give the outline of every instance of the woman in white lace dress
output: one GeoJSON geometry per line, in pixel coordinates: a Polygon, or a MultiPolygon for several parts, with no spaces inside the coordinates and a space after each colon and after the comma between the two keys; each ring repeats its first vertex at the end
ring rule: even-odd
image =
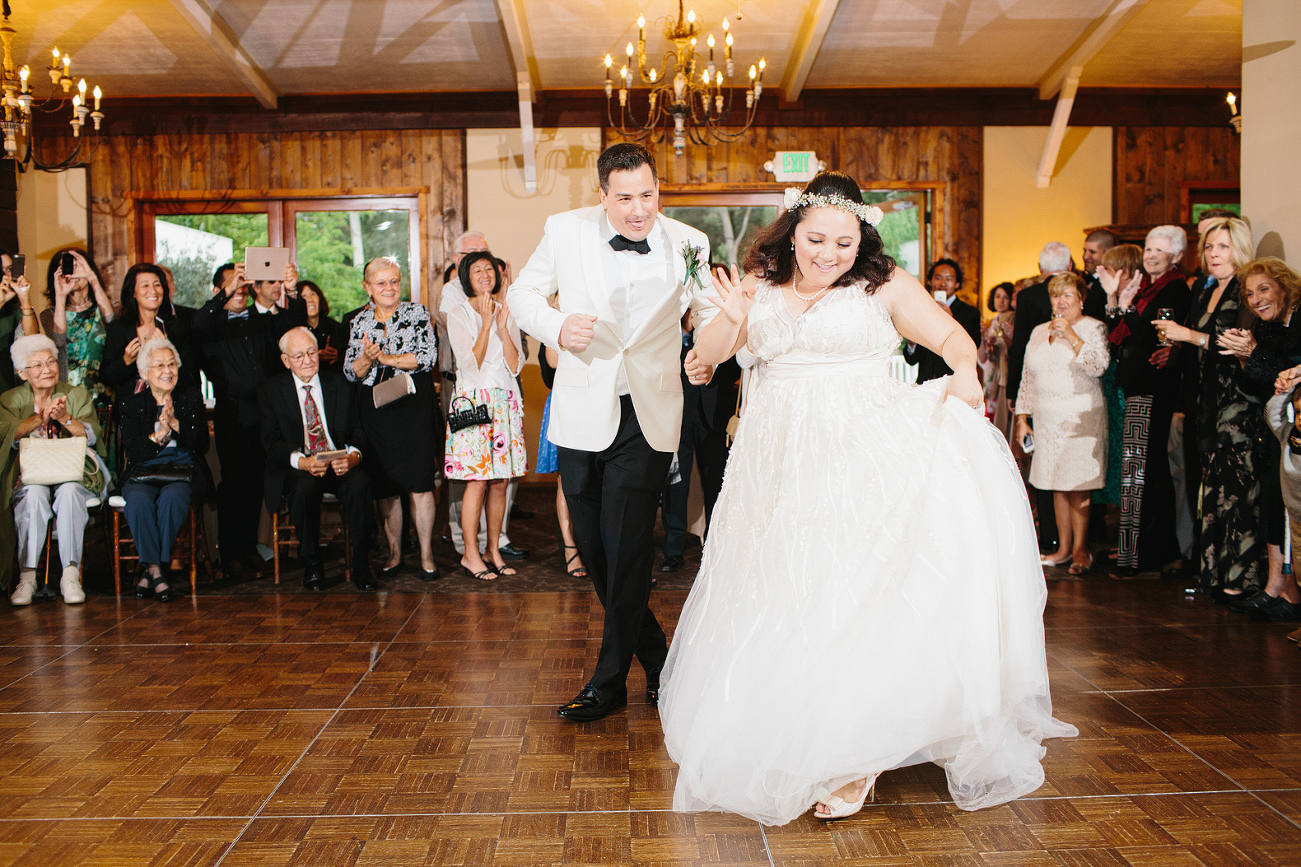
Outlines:
{"type": "Polygon", "coordinates": [[[695,352],[706,363],[717,363],[744,345],[765,363],[765,375],[750,397],[734,443],[699,574],[680,617],[662,678],[659,706],[669,755],[679,764],[674,810],[728,810],[767,824],[784,824],[812,808],[820,819],[841,818],[859,810],[879,773],[928,761],[943,765],[956,804],[970,810],[1016,799],[1043,784],[1041,739],[1075,732],[1052,718],[1041,620],[1046,594],[1025,490],[1003,437],[985,420],[973,342],[911,276],[893,266],[874,227],[881,211],[864,205],[856,183],[840,173],[822,173],[788,201],[788,209],[752,248],[744,281],[714,278],[721,313],[698,334],[695,352]],[[939,353],[957,374],[914,387],[890,378],[888,363],[902,335],[939,353]]]}
{"type": "Polygon", "coordinates": [[[1105,324],[1082,313],[1086,284],[1074,273],[1063,273],[1051,278],[1048,289],[1054,312],[1053,319],[1036,327],[1028,340],[1021,388],[1017,397],[1017,437],[1020,441],[1032,433],[1029,420],[1033,416],[1034,449],[1028,482],[1039,490],[1052,491],[1059,543],[1057,552],[1042,559],[1043,566],[1068,566],[1071,575],[1080,575],[1093,566],[1092,556],[1087,547],[1090,493],[1105,485],[1108,436],[1107,406],[1100,379],[1111,362],[1105,324]]]}

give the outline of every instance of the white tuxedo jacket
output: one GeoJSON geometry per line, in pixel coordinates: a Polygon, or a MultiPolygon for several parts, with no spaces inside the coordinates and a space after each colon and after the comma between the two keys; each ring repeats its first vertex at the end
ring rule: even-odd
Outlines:
{"type": "Polygon", "coordinates": [[[610,302],[601,256],[603,208],[599,206],[556,214],[547,219],[541,242],[508,291],[507,302],[514,320],[527,333],[561,353],[553,385],[548,436],[557,446],[586,451],[601,451],[614,441],[620,418],[617,372],[622,361],[639,424],[650,447],[670,453],[678,448],[683,407],[681,376],[681,319],[689,306],[697,329],[717,314],[717,308],[707,299],[709,242],[702,232],[659,214],[658,218],[670,245],[669,255],[677,279],[633,333],[622,335],[610,302]],[[559,336],[564,320],[574,312],[597,316],[593,340],[581,354],[560,349],[559,336]],[[699,247],[699,278],[687,282],[683,245],[699,247]],[[559,310],[549,307],[549,299],[559,293],[559,310]]]}

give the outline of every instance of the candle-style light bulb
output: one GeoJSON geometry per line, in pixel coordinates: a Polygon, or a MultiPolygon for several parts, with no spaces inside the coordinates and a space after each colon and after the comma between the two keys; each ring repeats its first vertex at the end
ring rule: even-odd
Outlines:
{"type": "Polygon", "coordinates": [[[637,22],[639,29],[643,29],[645,26],[645,20],[644,15],[639,14],[637,22]]]}
{"type": "Polygon", "coordinates": [[[65,53],[62,57],[62,65],[66,74],[70,68],[70,59],[69,55],[65,53]]]}
{"type": "Polygon", "coordinates": [[[52,66],[58,66],[60,59],[61,55],[56,45],[52,50],[52,66]]]}
{"type": "Polygon", "coordinates": [[[725,17],[722,21],[722,28],[726,33],[729,29],[730,25],[728,20],[725,17]]]}
{"type": "Polygon", "coordinates": [[[626,54],[630,59],[635,51],[633,45],[630,41],[626,46],[626,54]]]}
{"type": "Polygon", "coordinates": [[[86,82],[83,77],[79,82],[77,88],[78,92],[82,98],[83,104],[85,101],[85,95],[87,91],[87,86],[86,82]]]}
{"type": "Polygon", "coordinates": [[[763,71],[766,67],[766,60],[762,58],[761,59],[758,66],[760,75],[761,79],[763,71]]]}
{"type": "Polygon", "coordinates": [[[710,51],[709,56],[711,63],[714,59],[715,37],[711,32],[706,40],[710,51]]]}
{"type": "Polygon", "coordinates": [[[81,98],[79,94],[75,94],[72,99],[72,105],[74,109],[81,105],[81,98]]]}
{"type": "Polygon", "coordinates": [[[1236,106],[1237,99],[1234,93],[1230,91],[1226,96],[1226,100],[1231,110],[1231,116],[1236,116],[1238,112],[1236,106]]]}
{"type": "Polygon", "coordinates": [[[27,92],[28,80],[30,71],[28,66],[24,65],[19,71],[19,76],[21,84],[21,92],[25,93],[27,92]]]}
{"type": "Polygon", "coordinates": [[[696,14],[694,10],[695,9],[691,9],[688,14],[688,23],[694,24],[696,18],[696,14]]]}
{"type": "Polygon", "coordinates": [[[757,72],[755,65],[751,65],[749,69],[749,76],[752,81],[756,78],[757,72]]]}
{"type": "Polygon", "coordinates": [[[651,84],[655,83],[657,79],[657,72],[653,67],[649,72],[649,80],[651,84]]]}
{"type": "Polygon", "coordinates": [[[95,111],[99,111],[102,95],[101,89],[97,84],[93,91],[93,96],[95,101],[94,106],[95,111]]]}
{"type": "Polygon", "coordinates": [[[721,87],[723,83],[723,75],[720,70],[716,75],[716,86],[721,87]]]}

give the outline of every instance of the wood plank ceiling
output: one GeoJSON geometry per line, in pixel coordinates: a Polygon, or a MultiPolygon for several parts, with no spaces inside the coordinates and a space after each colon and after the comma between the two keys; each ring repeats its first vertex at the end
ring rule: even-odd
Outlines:
{"type": "MultiPolygon", "coordinates": [[[[677,10],[675,0],[12,0],[16,62],[30,64],[42,89],[52,46],[71,55],[74,75],[99,83],[110,96],[254,96],[271,105],[281,95],[493,91],[503,92],[600,88],[604,76],[599,60],[608,51],[619,59],[628,40],[635,40],[638,12],[648,17],[649,50],[655,55],[666,45],[655,24],[677,10]]],[[[1123,12],[1126,21],[1091,56],[1079,78],[1081,87],[1236,87],[1241,77],[1241,0],[690,0],[708,30],[721,37],[720,22],[727,16],[737,39],[738,76],[761,56],[767,58],[766,88],[957,87],[1047,87],[1057,68],[1123,12]]]]}

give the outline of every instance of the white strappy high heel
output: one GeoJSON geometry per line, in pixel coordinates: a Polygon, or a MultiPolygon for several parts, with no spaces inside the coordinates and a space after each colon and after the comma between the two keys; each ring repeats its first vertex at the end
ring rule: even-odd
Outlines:
{"type": "Polygon", "coordinates": [[[880,774],[878,774],[867,780],[860,798],[855,802],[848,802],[824,788],[815,793],[814,817],[824,821],[840,820],[859,813],[869,797],[874,803],[875,799],[875,784],[880,774]],[[817,811],[817,804],[822,804],[829,810],[829,814],[822,814],[817,811]]]}

